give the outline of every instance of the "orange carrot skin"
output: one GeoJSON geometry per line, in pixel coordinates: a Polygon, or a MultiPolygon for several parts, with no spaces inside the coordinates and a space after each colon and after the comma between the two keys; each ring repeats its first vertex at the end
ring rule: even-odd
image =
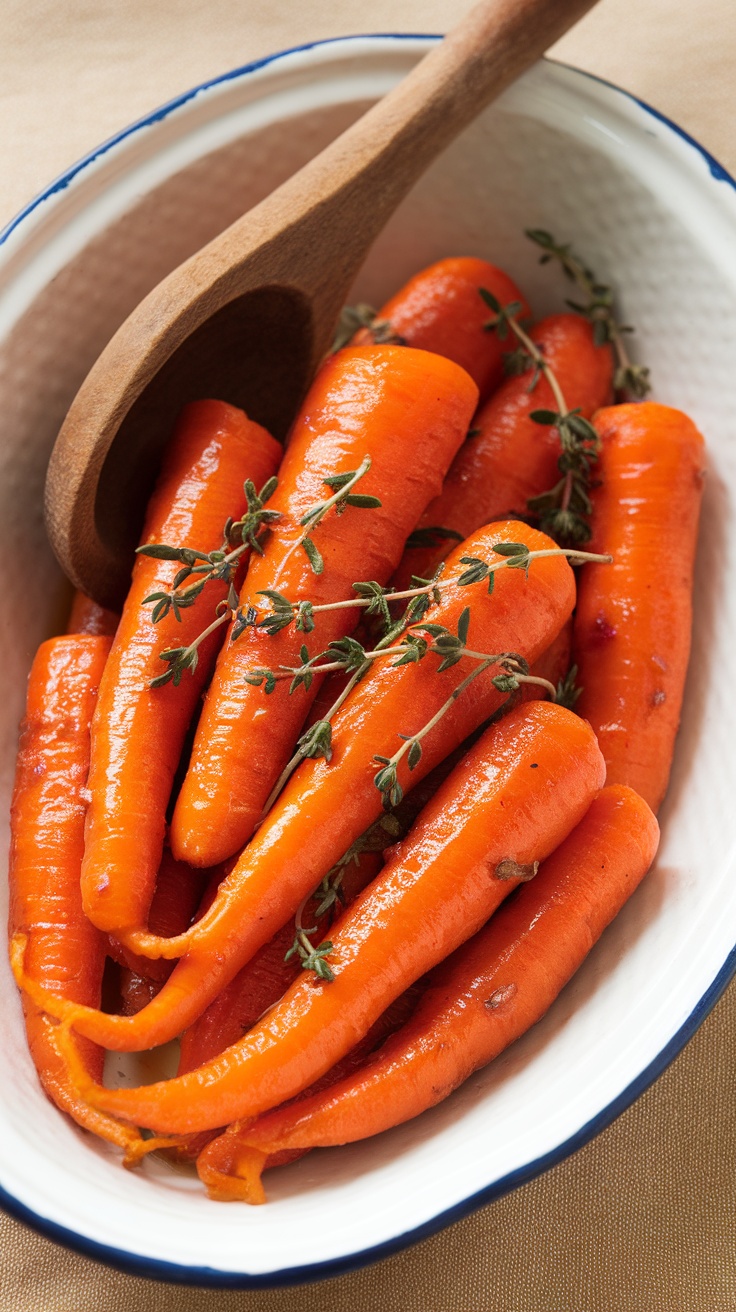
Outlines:
{"type": "MultiPolygon", "coordinates": [[[[185,936],[169,941],[140,936],[134,945],[163,956],[187,953],[151,1005],[132,1019],[74,1008],[74,1028],[113,1050],[141,1050],[168,1041],[192,1023],[259,948],[275,934],[353,842],[381,813],[381,801],[374,783],[374,755],[391,756],[401,733],[414,733],[423,727],[476,665],[468,656],[440,676],[434,656],[417,665],[389,668],[386,661],[376,663],[335,718],[332,761],[306,760],[299,766],[248,848],[220,885],[211,908],[185,936]]],[[[529,572],[499,569],[492,597],[484,582],[464,587],[449,582],[426,618],[455,630],[463,609],[471,604],[475,614],[468,637],[482,652],[515,651],[533,664],[571,614],[575,598],[574,573],[561,555],[531,561],[529,572]]],[[[499,709],[505,697],[492,684],[492,667],[474,680],[423,742],[423,757],[411,773],[404,758],[399,767],[399,783],[407,791],[499,709]]],[[[448,580],[459,577],[466,550],[492,563],[494,542],[524,542],[532,551],[555,547],[550,538],[525,524],[511,521],[480,531],[448,561],[448,580]]],[[[49,998],[44,1005],[54,1014],[71,1015],[49,998]]]]}
{"type": "Polygon", "coordinates": [[[213,1195],[261,1202],[258,1175],[266,1155],[356,1141],[402,1123],[441,1101],[476,1070],[485,1065],[539,1021],[649,869],[657,849],[659,828],[650,808],[633,790],[618,785],[602,790],[580,823],[542,866],[537,876],[500,910],[480,932],[435,970],[412,1016],[362,1068],[324,1092],[268,1114],[243,1128],[233,1127],[202,1154],[197,1164],[213,1195]]]}
{"type": "MultiPolygon", "coordinates": [[[[293,944],[295,932],[294,920],[290,919],[252,958],[223,990],[202,1015],[181,1037],[178,1074],[184,1074],[202,1065],[239,1040],[283,995],[302,970],[300,958],[295,955],[286,960],[286,956],[293,944]]],[[[360,854],[357,864],[347,865],[341,887],[345,905],[349,905],[357,895],[378,873],[383,863],[380,853],[368,851],[360,854]]],[[[317,926],[311,937],[315,943],[329,937],[329,916],[316,923],[307,907],[305,924],[317,926]]],[[[165,965],[171,968],[171,962],[151,962],[150,965],[165,965]]]]}
{"type": "Polygon", "coordinates": [[[75,591],[68,621],[67,628],[67,634],[86,634],[98,636],[112,636],[116,631],[120,616],[115,612],[103,607],[79,591],[75,591]]]}
{"type": "Polygon", "coordinates": [[[490,728],[441,787],[406,839],[395,846],[380,877],[356,899],[331,933],[333,981],[325,985],[311,979],[298,979],[262,1022],[222,1055],[188,1075],[135,1089],[106,1090],[81,1073],[84,1095],[95,1107],[153,1129],[177,1133],[195,1132],[258,1114],[299,1093],[349,1051],[398,995],[473,934],[536,862],[548,856],[580,821],[605,780],[605,766],[593,732],[584,720],[554,704],[531,702],[490,728]]]}
{"type": "MultiPolygon", "coordinates": [[[[461,533],[463,537],[502,516],[526,513],[528,499],[550,489],[558,480],[559,439],[555,430],[535,423],[529,415],[537,409],[558,409],[548,382],[541,376],[533,391],[529,392],[530,374],[508,378],[475,417],[474,426],[481,431],[466,441],[453,462],[439,496],[427,508],[418,525],[420,529],[441,527],[461,533]]],[[[556,375],[569,409],[579,408],[587,419],[611,399],[613,364],[610,346],[595,346],[590,323],[577,314],[557,314],[542,320],[530,334],[556,375]]],[[[408,587],[411,574],[429,578],[453,546],[452,540],[440,539],[436,545],[407,549],[394,579],[397,588],[408,587]]]]}
{"type": "MultiPolygon", "coordinates": [[[[40,646],[30,673],[25,717],[22,724],[11,811],[10,889],[9,933],[24,932],[28,937],[25,960],[28,973],[52,993],[85,1005],[99,1006],[106,945],[103,935],[89,923],[82,911],[79,876],[84,844],[84,791],[89,763],[89,727],[100,681],[110,647],[110,637],[83,635],[52,638],[40,646]]],[[[30,1051],[42,1085],[53,1102],[80,1124],[125,1147],[130,1139],[130,1132],[97,1115],[77,1096],[56,1043],[57,1027],[23,994],[24,1015],[30,1051]]],[[[79,1054],[89,1075],[101,1080],[104,1050],[84,1039],[79,1041],[79,1054]]]]}
{"type": "MultiPolygon", "coordinates": [[[[478,398],[477,386],[456,364],[436,355],[390,345],[345,349],[325,362],[305,399],[279,473],[279,486],[269,505],[281,514],[262,555],[252,559],[241,594],[241,608],[273,609],[260,591],[275,588],[293,600],[309,599],[320,605],[353,596],[352,583],[363,578],[385,583],[398,563],[406,536],[436,491],[463,439],[478,398]],[[287,549],[303,535],[302,516],[333,493],[324,478],[358,468],[366,455],[373,465],[356,486],[356,493],[378,496],[382,505],[372,509],[349,507],[340,515],[334,509],[314,531],[314,540],[324,560],[324,572],[315,574],[301,546],[286,560],[287,549]]],[[[201,715],[190,764],[173,816],[170,841],[175,855],[195,865],[212,865],[240,850],[251,836],[271,792],[294,749],[311,696],[316,694],[318,683],[299,697],[289,695],[289,680],[280,682],[264,703],[263,690],[246,682],[248,672],[265,666],[298,665],[302,646],[313,656],[354,628],[361,613],[354,608],[317,614],[313,633],[298,632],[293,625],[274,635],[253,626],[223,648],[201,715]]]]}
{"type": "Polygon", "coordinates": [[[387,332],[399,337],[406,345],[437,353],[454,361],[466,370],[478,385],[481,401],[500,384],[504,376],[503,354],[509,347],[496,333],[486,331],[485,326],[494,315],[480,295],[479,288],[489,290],[504,307],[518,301],[520,318],[526,318],[530,313],[528,304],[514,281],[499,268],[484,260],[474,257],[452,257],[438,261],[413,276],[379,311],[373,328],[360,330],[353,338],[354,344],[364,344],[387,332]]]}
{"type": "MultiPolygon", "coordinates": [[[[221,635],[216,631],[200,648],[196,673],[186,672],[179,687],[149,688],[150,680],[165,669],[159,655],[162,649],[187,645],[203,630],[225,592],[224,584],[208,583],[203,596],[207,601],[182,611],[179,623],[171,612],[155,626],[144,600],[151,592],[170,588],[179,563],[137,556],[131,584],[103,680],[93,726],[89,786],[92,800],[88,811],[82,885],[85,912],[97,927],[122,938],[129,929],[146,923],[163,847],[166,808],[185,733],[215,658],[221,635]]],[[[243,481],[250,477],[259,487],[274,472],[282,449],[264,429],[248,420],[242,411],[218,401],[202,401],[186,406],[179,420],[147,513],[142,541],[212,550],[221,545],[223,525],[229,515],[239,516],[244,508],[243,481]]]]}
{"type": "Polygon", "coordinates": [[[592,550],[599,550],[602,542],[615,559],[611,567],[592,566],[582,573],[574,635],[574,655],[583,691],[577,708],[595,728],[608,766],[608,782],[628,784],[643,796],[656,813],[666,792],[680,715],[691,640],[693,570],[706,456],[703,438],[689,418],[680,411],[652,402],[614,406],[599,412],[594,421],[603,442],[596,472],[601,484],[593,493],[592,550]]]}

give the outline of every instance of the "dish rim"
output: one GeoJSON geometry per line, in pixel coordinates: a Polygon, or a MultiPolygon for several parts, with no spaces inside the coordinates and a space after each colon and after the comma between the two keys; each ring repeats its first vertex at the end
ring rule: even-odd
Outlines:
{"type": "MultiPolygon", "coordinates": [[[[709,1014],[736,972],[736,945],[679,1029],[640,1074],[605,1107],[554,1149],[510,1172],[415,1227],[378,1244],[320,1262],[258,1274],[187,1265],[149,1257],[93,1240],[33,1211],[0,1186],[0,1208],[36,1232],[85,1257],[124,1272],[154,1280],[199,1288],[260,1289],[306,1284],[342,1275],[390,1256],[428,1238],[547,1171],[592,1140],[640,1097],[675,1059],[709,1014]]],[[[250,75],[289,56],[347,42],[435,42],[443,39],[439,33],[363,33],[321,39],[286,48],[244,64],[192,87],[112,135],[68,167],[39,192],[0,230],[0,248],[43,203],[66,189],[84,171],[136,133],[165,119],[201,94],[250,75]]],[[[736,193],[736,179],[702,144],[676,122],[634,94],[597,75],[558,60],[546,61],[618,94],[661,123],[700,155],[715,181],[726,182],[736,193]]]]}

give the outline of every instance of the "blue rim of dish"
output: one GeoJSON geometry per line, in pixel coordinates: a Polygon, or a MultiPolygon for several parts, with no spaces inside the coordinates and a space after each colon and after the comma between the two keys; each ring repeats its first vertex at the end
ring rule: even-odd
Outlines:
{"type": "MultiPolygon", "coordinates": [[[[0,1187],[0,1208],[44,1236],[89,1258],[129,1274],[174,1284],[225,1289],[259,1289],[311,1283],[345,1274],[390,1256],[428,1238],[547,1171],[587,1144],[641,1096],[675,1059],[709,1014],[736,972],[736,945],[686,1021],[649,1065],[624,1089],[616,1098],[555,1149],[499,1179],[413,1229],[369,1248],[326,1261],[260,1274],[229,1272],[207,1267],[192,1267],[136,1254],[91,1240],[32,1211],[0,1187]]],[[[326,39],[290,48],[260,59],[194,87],[116,134],[70,167],[22,209],[0,233],[0,246],[43,202],[66,188],[78,174],[132,134],[164,119],[203,92],[252,73],[287,56],[340,42],[365,40],[434,41],[441,39],[437,34],[379,33],[326,39]]],[[[636,104],[699,153],[715,180],[726,182],[736,191],[736,179],[684,129],[639,98],[603,78],[556,61],[550,61],[602,85],[636,104]]]]}

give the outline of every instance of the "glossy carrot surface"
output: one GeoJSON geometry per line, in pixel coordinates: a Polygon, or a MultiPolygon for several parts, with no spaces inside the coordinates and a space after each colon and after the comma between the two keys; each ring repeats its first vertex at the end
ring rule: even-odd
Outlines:
{"type": "MultiPolygon", "coordinates": [[[[464,436],[477,401],[477,388],[465,371],[441,356],[392,346],[349,348],[328,359],[320,370],[303,404],[279,473],[279,486],[268,506],[281,513],[260,556],[252,558],[240,598],[241,609],[263,615],[273,608],[263,591],[276,590],[293,602],[309,600],[318,605],[350,598],[354,581],[386,582],[398,563],[406,536],[437,490],[464,436]],[[319,573],[299,544],[305,530],[301,520],[313,507],[334,494],[328,479],[358,469],[367,457],[371,466],[355,487],[353,495],[376,497],[381,504],[368,508],[352,505],[335,506],[310,536],[322,559],[319,573]]],[[[262,688],[249,684],[246,675],[265,666],[298,666],[302,646],[313,656],[354,628],[360,615],[356,609],[338,609],[316,614],[312,631],[298,632],[293,624],[275,634],[253,625],[223,647],[199,722],[191,760],[172,819],[171,840],[175,855],[196,865],[212,865],[240,850],[250,838],[275,784],[292,754],[317,683],[297,697],[289,696],[289,680],[280,682],[265,700],[262,688]]]]}
{"type": "Polygon", "coordinates": [[[400,338],[404,344],[440,354],[462,366],[477,383],[482,401],[500,384],[504,377],[503,354],[509,346],[494,333],[485,329],[492,312],[480,295],[479,288],[487,289],[504,307],[516,302],[521,319],[529,316],[529,307],[518,287],[504,271],[484,260],[474,257],[451,257],[436,262],[413,276],[402,288],[381,307],[372,326],[358,331],[353,339],[354,345],[385,339],[386,335],[400,338]]]}
{"type": "MultiPolygon", "coordinates": [[[[223,583],[208,583],[199,603],[181,611],[180,622],[172,611],[155,625],[146,598],[153,592],[170,589],[180,562],[138,556],[101,688],[93,726],[89,786],[92,799],[88,810],[82,888],[85,911],[94,924],[124,940],[128,930],[145,926],[163,848],[166,808],[187,728],[215,659],[221,631],[214,633],[201,645],[196,672],[187,671],[179,686],[150,687],[150,681],[166,668],[159,657],[162,649],[187,645],[205,628],[226,589],[223,583]]],[[[214,550],[220,546],[226,518],[241,514],[245,504],[243,481],[249,477],[259,486],[274,473],[282,449],[264,429],[248,420],[243,412],[221,402],[204,400],[185,407],[174,434],[147,512],[142,541],[214,550]]]]}
{"type": "Polygon", "coordinates": [[[593,732],[585,722],[562,707],[533,701],[491,727],[438,790],[405,840],[395,847],[381,875],[356,900],[334,928],[330,961],[335,976],[331,983],[300,978],[257,1027],[215,1060],[182,1077],[135,1089],[105,1090],[79,1068],[80,1090],[94,1107],[160,1131],[179,1133],[196,1132],[256,1114],[298,1093],[349,1051],[396,996],[478,930],[506,894],[536,872],[536,864],[550,854],[582,818],[605,779],[605,766],[593,732]]]}
{"type": "MultiPolygon", "coordinates": [[[[99,1007],[106,944],[103,935],[87,920],[82,908],[79,879],[84,843],[85,787],[89,762],[89,727],[110,645],[110,637],[77,635],[51,639],[40,646],[30,673],[25,714],[21,729],[11,812],[10,889],[9,933],[26,935],[25,965],[28,975],[51,993],[78,1003],[99,1007]]],[[[68,1077],[66,1064],[57,1046],[58,1027],[23,994],[23,1006],[30,1053],[47,1096],[80,1125],[125,1148],[139,1137],[135,1131],[97,1114],[79,1098],[68,1077]]],[[[104,1051],[87,1040],[79,1040],[79,1059],[92,1077],[102,1078],[104,1051]]]]}
{"type": "Polygon", "coordinates": [[[583,572],[575,621],[574,654],[583,691],[577,709],[594,725],[607,763],[609,783],[629,784],[657,811],[667,787],[680,715],[691,641],[693,570],[706,458],[703,437],[683,412],[650,401],[607,408],[594,418],[603,443],[597,472],[601,485],[593,491],[592,548],[604,541],[615,562],[604,570],[595,564],[583,572]]]}
{"type": "Polygon", "coordinates": [[[411,1018],[361,1068],[327,1089],[242,1127],[235,1125],[202,1153],[197,1166],[212,1196],[264,1202],[259,1171],[285,1151],[347,1143],[373,1135],[413,1117],[442,1100],[476,1069],[486,1064],[541,1018],[649,869],[657,849],[659,830],[650,808],[633,790],[615,785],[600,792],[577,827],[543,864],[535,878],[495,915],[483,929],[433,972],[411,1018]]]}

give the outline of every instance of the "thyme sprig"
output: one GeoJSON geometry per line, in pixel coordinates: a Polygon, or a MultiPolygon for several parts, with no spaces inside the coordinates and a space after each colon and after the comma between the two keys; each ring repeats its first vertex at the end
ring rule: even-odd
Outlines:
{"type": "Polygon", "coordinates": [[[513,373],[520,374],[531,368],[532,374],[528,391],[533,392],[541,376],[545,378],[552,392],[557,410],[540,408],[530,412],[530,418],[539,425],[555,427],[562,451],[557,463],[561,477],[553,488],[527,502],[528,507],[538,520],[540,528],[562,543],[586,543],[591,537],[589,518],[592,508],[589,495],[593,465],[598,458],[600,440],[592,424],[584,418],[579,408],[569,409],[556,374],[545,358],[542,351],[518,322],[519,303],[515,302],[503,307],[493,294],[481,287],[480,296],[494,313],[484,326],[503,339],[511,332],[519,343],[518,348],[506,357],[513,373]]]}
{"type": "Polygon", "coordinates": [[[333,507],[339,516],[350,506],[363,509],[380,508],[382,503],[378,497],[352,492],[355,486],[371,468],[371,458],[366,454],[358,469],[324,477],[323,482],[333,490],[332,496],[311,506],[301,518],[300,527],[304,530],[289,548],[282,559],[274,579],[275,586],[288,561],[297,549],[303,548],[314,574],[321,574],[324,569],[324,562],[321,554],[311,535],[333,507]]]}
{"type": "Polygon", "coordinates": [[[585,316],[592,322],[595,345],[610,343],[615,353],[617,366],[614,377],[614,387],[617,392],[628,393],[641,400],[651,390],[650,371],[646,366],[633,363],[628,354],[623,338],[634,331],[633,327],[618,323],[613,308],[614,297],[612,288],[598,280],[595,275],[573,252],[570,245],[558,243],[548,231],[541,229],[528,229],[525,234],[543,250],[540,263],[547,263],[554,259],[559,263],[567,278],[578,286],[586,298],[583,304],[570,300],[566,302],[573,310],[585,316]]]}
{"type": "Polygon", "coordinates": [[[563,679],[558,682],[556,691],[555,702],[573,711],[583,690],[577,683],[578,668],[576,664],[573,664],[563,679]]]}
{"type": "MultiPolygon", "coordinates": [[[[423,617],[432,602],[438,603],[449,585],[466,586],[486,580],[489,594],[493,591],[496,573],[503,568],[522,569],[527,573],[533,560],[554,556],[564,556],[574,563],[611,563],[612,557],[575,548],[550,548],[531,550],[523,543],[498,542],[491,549],[501,558],[490,563],[471,556],[459,558],[466,567],[460,575],[445,579],[414,580],[418,586],[398,592],[382,590],[383,600],[409,600],[410,604],[401,619],[392,627],[393,640],[406,628],[430,632],[432,643],[411,632],[398,646],[388,646],[385,639],[369,652],[355,637],[342,637],[311,657],[306,646],[300,648],[300,665],[255,668],[244,675],[246,681],[271,693],[279,681],[291,679],[290,693],[303,685],[308,691],[315,676],[339,671],[356,672],[365,664],[382,657],[398,655],[397,666],[420,660],[431,650],[444,652],[449,640],[443,626],[422,624],[423,617]]],[[[363,607],[370,613],[375,608],[378,598],[373,590],[369,599],[365,594],[335,602],[311,606],[311,613],[351,607],[363,607]]],[[[283,614],[287,605],[291,608],[291,619],[297,619],[304,603],[292,603],[282,596],[283,614]]],[[[267,627],[271,618],[270,614],[259,622],[267,627]]],[[[362,589],[368,585],[354,584],[353,588],[362,589]]],[[[370,584],[372,590],[380,585],[370,584]]]]}
{"type": "Polygon", "coordinates": [[[215,612],[216,618],[187,646],[163,649],[159,654],[160,659],[167,663],[168,668],[149,682],[149,688],[160,688],[171,680],[177,688],[185,671],[190,670],[192,675],[197,668],[199,657],[199,648],[208,636],[221,626],[233,619],[233,636],[238,636],[244,629],[255,622],[258,613],[251,608],[239,608],[237,595],[231,582],[229,586],[228,598],[217,605],[215,612]]]}
{"type": "Polygon", "coordinates": [[[258,493],[251,480],[245,481],[246,512],[237,522],[230,518],[224,523],[222,547],[209,553],[190,547],[177,547],[165,544],[149,543],[137,548],[136,554],[163,560],[178,561],[182,566],[173,579],[171,589],[156,591],[145,598],[142,605],[153,604],[152,622],[157,623],[172,611],[176,620],[181,621],[181,610],[191,607],[209,582],[222,581],[230,585],[235,575],[240,558],[248,549],[262,554],[262,532],[280,518],[280,512],[268,508],[267,503],[278,486],[277,477],[271,477],[258,493]],[[192,576],[197,576],[194,582],[183,586],[192,576]]]}
{"type": "Polygon", "coordinates": [[[405,338],[395,333],[389,320],[378,318],[378,312],[367,303],[359,303],[354,306],[345,305],[342,309],[329,354],[333,354],[350,343],[355,333],[362,329],[366,330],[374,344],[386,344],[405,345],[405,338]]]}
{"type": "Polygon", "coordinates": [[[441,526],[429,526],[415,529],[406,540],[405,549],[432,548],[437,546],[444,541],[454,541],[459,542],[463,541],[463,535],[455,530],[441,526]]]}
{"type": "MultiPolygon", "coordinates": [[[[493,666],[499,666],[501,672],[490,681],[500,692],[513,693],[524,683],[534,684],[544,687],[555,702],[557,689],[549,680],[530,674],[528,664],[523,657],[516,653],[491,654],[475,652],[463,646],[457,646],[452,663],[464,656],[469,656],[481,662],[453,690],[445,702],[423,727],[412,735],[399,734],[403,744],[390,758],[377,754],[373,759],[381,767],[374,776],[374,783],[381,793],[383,808],[388,811],[399,805],[405,795],[398,779],[398,766],[405,755],[409,771],[416,768],[423,756],[422,741],[436,726],[466,689],[481,675],[493,666]]],[[[470,616],[467,609],[462,616],[470,616]]]]}
{"type": "MultiPolygon", "coordinates": [[[[185,670],[193,672],[197,668],[199,647],[212,632],[232,618],[231,641],[237,640],[244,630],[258,621],[258,611],[252,606],[240,607],[232,582],[240,559],[249,548],[263,554],[262,535],[282,514],[265,505],[277,487],[277,479],[273,476],[258,493],[250,479],[245,484],[246,512],[240,520],[227,519],[223,531],[223,546],[209,554],[195,548],[151,543],[138,548],[138,553],[159,559],[178,561],[182,566],[173,579],[171,589],[150,594],[142,604],[153,604],[152,621],[157,623],[172,611],[177,621],[181,621],[181,611],[193,605],[209,581],[225,581],[228,585],[228,599],[217,604],[213,621],[187,646],[166,649],[158,654],[169,667],[149,682],[150,688],[158,688],[172,680],[177,687],[185,670]],[[183,586],[192,575],[197,576],[194,582],[183,586]]],[[[314,573],[320,574],[324,567],[322,556],[311,538],[312,531],[333,507],[339,516],[350,506],[364,509],[381,507],[378,497],[352,492],[353,488],[370,468],[370,456],[366,456],[358,469],[327,476],[323,481],[333,491],[331,496],[311,507],[299,521],[303,531],[283,557],[275,582],[295,549],[303,547],[314,573]]],[[[299,628],[308,633],[313,627],[309,603],[296,608],[273,589],[262,593],[271,600],[274,610],[263,623],[269,632],[274,633],[295,619],[299,628]]],[[[381,597],[376,604],[385,605],[381,597]]]]}
{"type": "MultiPolygon", "coordinates": [[[[371,661],[365,658],[356,668],[325,716],[308,727],[298,739],[294,753],[282,771],[264,806],[260,820],[265,817],[296,767],[306,758],[314,759],[322,756],[329,762],[332,757],[332,721],[358,682],[370,667],[371,661]]],[[[406,614],[393,623],[377,646],[376,651],[382,651],[389,646],[402,631],[406,622],[406,614]]],[[[264,670],[252,672],[266,677],[262,680],[266,693],[275,689],[276,680],[273,671],[264,670]]],[[[308,662],[308,653],[303,646],[300,653],[303,668],[308,662]]],[[[291,670],[295,677],[301,670],[291,670]]],[[[319,660],[323,654],[319,652],[315,660],[319,660]]],[[[290,691],[296,690],[293,684],[290,691]]]]}
{"type": "Polygon", "coordinates": [[[358,837],[347,851],[323,878],[317,888],[303,900],[295,916],[295,935],[293,943],[285,955],[284,961],[298,955],[303,969],[313,971],[318,977],[330,983],[334,978],[334,973],[326,959],[333,948],[332,941],[324,941],[315,947],[310,937],[317,932],[318,923],[307,929],[303,925],[304,911],[311,900],[316,902],[313,919],[318,922],[329,913],[333,919],[338,909],[338,904],[345,906],[345,898],[342,885],[348,866],[352,863],[358,866],[361,854],[371,851],[382,851],[401,834],[402,827],[395,816],[385,815],[358,837]]]}

